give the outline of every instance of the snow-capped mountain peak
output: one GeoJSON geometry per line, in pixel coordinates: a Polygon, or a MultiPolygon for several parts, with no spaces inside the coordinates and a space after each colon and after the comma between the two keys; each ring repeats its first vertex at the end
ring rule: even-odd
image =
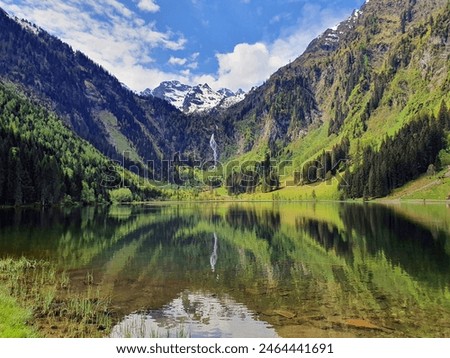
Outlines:
{"type": "Polygon", "coordinates": [[[182,111],[189,113],[207,111],[211,110],[214,108],[226,108],[240,101],[245,97],[245,93],[240,89],[235,93],[229,89],[223,88],[215,92],[207,83],[191,86],[180,83],[179,81],[174,80],[172,81],[165,81],[153,90],[147,89],[142,92],[141,95],[146,96],[151,95],[163,99],[167,101],[182,111]]]}
{"type": "Polygon", "coordinates": [[[232,91],[226,88],[222,88],[217,91],[217,92],[222,95],[226,97],[230,97],[235,95],[236,94],[232,91]]]}

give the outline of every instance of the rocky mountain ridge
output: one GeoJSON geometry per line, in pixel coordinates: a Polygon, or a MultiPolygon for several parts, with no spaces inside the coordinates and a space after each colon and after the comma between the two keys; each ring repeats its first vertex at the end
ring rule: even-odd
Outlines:
{"type": "Polygon", "coordinates": [[[238,102],[244,99],[245,94],[241,89],[235,93],[227,88],[222,88],[215,92],[208,84],[200,84],[195,86],[191,86],[180,83],[179,81],[174,80],[163,82],[153,90],[147,89],[140,94],[146,96],[153,96],[165,100],[181,111],[186,113],[205,112],[215,109],[225,109],[238,102]]]}

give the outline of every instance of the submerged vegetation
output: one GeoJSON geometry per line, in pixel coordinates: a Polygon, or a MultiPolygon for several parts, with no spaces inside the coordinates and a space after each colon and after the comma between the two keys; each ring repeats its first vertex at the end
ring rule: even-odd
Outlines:
{"type": "Polygon", "coordinates": [[[0,316],[3,322],[0,326],[0,337],[89,337],[102,336],[110,330],[112,321],[110,313],[108,312],[109,300],[101,297],[92,284],[92,280],[88,274],[85,292],[73,292],[68,275],[64,272],[58,272],[56,267],[47,262],[31,260],[25,258],[17,259],[8,258],[0,260],[0,282],[2,286],[0,293],[0,316]]]}

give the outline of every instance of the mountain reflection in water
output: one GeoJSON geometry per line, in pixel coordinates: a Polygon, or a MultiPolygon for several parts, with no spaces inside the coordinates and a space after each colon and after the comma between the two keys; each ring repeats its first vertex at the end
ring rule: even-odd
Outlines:
{"type": "Polygon", "coordinates": [[[39,210],[31,209],[2,209],[0,214],[0,254],[5,257],[25,256],[32,259],[45,259],[70,274],[72,294],[86,289],[84,282],[87,274],[93,277],[100,294],[111,298],[111,305],[118,318],[123,335],[168,335],[201,336],[255,336],[277,335],[286,337],[450,337],[450,209],[444,205],[393,205],[334,203],[276,203],[196,203],[39,210]]]}
{"type": "Polygon", "coordinates": [[[193,293],[186,291],[161,309],[131,314],[113,328],[111,337],[116,338],[130,337],[147,338],[163,337],[172,338],[190,337],[195,338],[230,338],[234,337],[245,338],[249,337],[264,338],[270,338],[277,337],[275,330],[265,322],[256,320],[253,313],[248,310],[244,305],[237,303],[227,296],[219,298],[214,294],[197,292],[193,293]]]}

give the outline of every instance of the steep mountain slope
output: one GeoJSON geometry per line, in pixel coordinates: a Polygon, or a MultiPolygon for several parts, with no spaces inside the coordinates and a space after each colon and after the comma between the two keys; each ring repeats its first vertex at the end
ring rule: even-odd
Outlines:
{"type": "Polygon", "coordinates": [[[216,108],[227,108],[243,99],[245,95],[241,89],[235,93],[229,89],[223,88],[217,91],[212,90],[208,84],[200,84],[196,86],[189,86],[174,80],[175,81],[165,81],[153,90],[147,89],[141,93],[144,96],[153,96],[167,101],[175,107],[186,113],[202,112],[209,111],[216,108]]]}
{"type": "Polygon", "coordinates": [[[336,137],[348,136],[352,143],[358,139],[365,144],[379,142],[386,133],[392,134],[422,108],[436,108],[443,97],[448,99],[449,87],[449,4],[448,0],[370,0],[334,29],[329,29],[311,43],[303,55],[290,64],[280,69],[265,83],[248,94],[245,99],[225,112],[219,121],[226,136],[226,143],[222,143],[222,151],[226,149],[230,156],[268,148],[274,157],[288,151],[303,152],[302,159],[306,159],[335,142],[336,137]],[[308,136],[319,133],[320,141],[314,141],[315,149],[302,147],[301,142],[308,141],[308,136]]]}
{"type": "MultiPolygon", "coordinates": [[[[278,161],[277,169],[291,189],[273,194],[280,198],[311,198],[376,197],[384,195],[427,170],[428,166],[444,167],[450,163],[439,158],[448,158],[450,148],[445,140],[446,120],[450,99],[450,45],[449,41],[450,23],[450,2],[446,0],[370,0],[339,25],[326,31],[309,45],[305,53],[292,63],[280,69],[265,83],[248,94],[244,100],[223,113],[215,113],[210,118],[224,135],[217,135],[220,151],[229,157],[238,157],[241,163],[246,161],[264,163],[267,159],[267,153],[278,161]],[[340,191],[337,181],[350,186],[340,191]],[[342,180],[345,167],[350,170],[342,180]],[[300,189],[291,185],[307,184],[300,189]],[[412,120],[413,125],[400,132],[412,120]],[[396,160],[390,160],[387,156],[394,156],[396,160]]],[[[278,187],[264,185],[264,173],[247,165],[240,173],[227,173],[227,184],[232,183],[231,193],[253,193],[255,189],[248,185],[256,179],[263,193],[278,187]]]]}
{"type": "Polygon", "coordinates": [[[182,126],[187,119],[179,111],[160,99],[139,97],[126,88],[115,78],[80,52],[75,52],[66,44],[42,30],[27,23],[11,17],[1,9],[0,14],[0,78],[19,84],[29,96],[46,105],[49,109],[58,113],[77,134],[91,143],[103,153],[114,159],[122,160],[122,152],[127,152],[126,157],[129,162],[134,161],[158,160],[171,154],[174,150],[171,142],[165,140],[165,134],[169,135],[171,131],[165,123],[178,123],[182,126]]]}
{"type": "Polygon", "coordinates": [[[142,200],[152,199],[160,195],[159,191],[147,184],[141,185],[136,176],[124,170],[103,155],[91,145],[77,136],[63,124],[62,120],[45,109],[30,102],[13,85],[0,82],[0,205],[17,205],[38,203],[42,205],[77,202],[87,204],[98,202],[104,203],[113,199],[114,193],[118,194],[125,189],[113,190],[122,183],[126,185],[125,193],[128,193],[128,202],[134,198],[142,200]]]}

